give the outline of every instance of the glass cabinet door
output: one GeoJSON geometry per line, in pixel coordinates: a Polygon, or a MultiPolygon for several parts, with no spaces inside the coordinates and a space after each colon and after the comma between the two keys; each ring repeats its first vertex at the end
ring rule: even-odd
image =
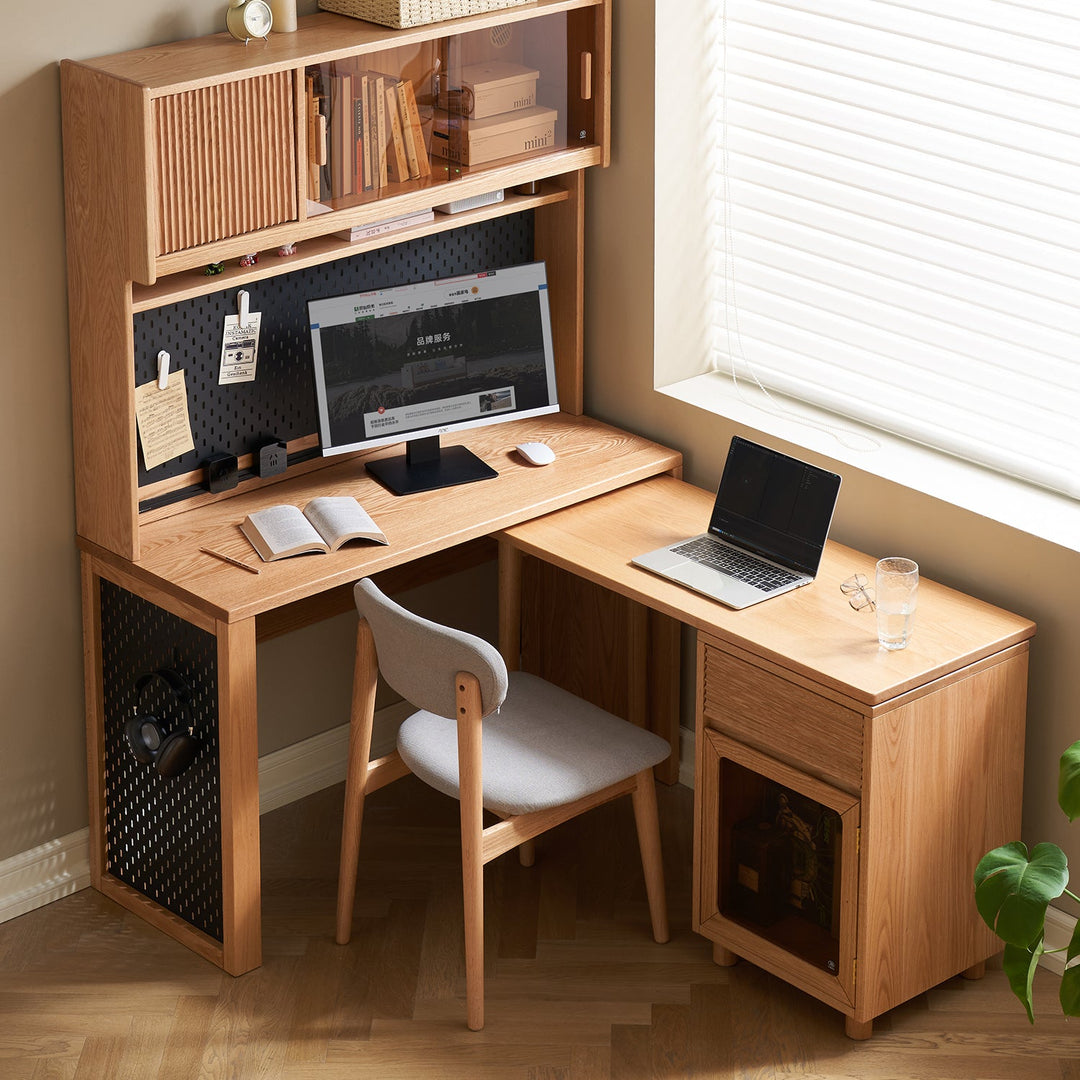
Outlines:
{"type": "Polygon", "coordinates": [[[703,785],[696,826],[700,854],[695,889],[695,927],[730,950],[788,979],[797,973],[820,998],[834,1004],[851,1005],[854,999],[859,799],[770,758],[715,731],[704,730],[703,785]]]}
{"type": "Polygon", "coordinates": [[[570,148],[589,147],[597,142],[592,33],[587,9],[522,20],[308,66],[304,72],[304,97],[309,153],[307,184],[310,214],[319,207],[342,209],[570,148]]]}

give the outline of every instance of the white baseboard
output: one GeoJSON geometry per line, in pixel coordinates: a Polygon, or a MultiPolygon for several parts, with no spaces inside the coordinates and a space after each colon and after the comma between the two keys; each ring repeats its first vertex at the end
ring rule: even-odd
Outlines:
{"type": "Polygon", "coordinates": [[[85,828],[0,861],[0,923],[9,920],[90,886],[89,849],[89,829],[85,828]]]}
{"type": "MultiPolygon", "coordinates": [[[[90,883],[89,830],[85,828],[0,861],[0,922],[4,922],[88,887],[90,883]]],[[[346,724],[259,758],[260,815],[344,781],[349,729],[346,724]]],[[[395,745],[397,728],[412,709],[405,702],[381,709],[376,715],[372,743],[372,755],[377,757],[389,752],[395,745]]]]}
{"type": "MultiPolygon", "coordinates": [[[[1067,948],[1077,924],[1077,918],[1051,906],[1047,911],[1045,926],[1044,946],[1049,949],[1067,948]]],[[[1039,965],[1060,975],[1064,973],[1066,961],[1064,952],[1042,956],[1039,965]]]]}

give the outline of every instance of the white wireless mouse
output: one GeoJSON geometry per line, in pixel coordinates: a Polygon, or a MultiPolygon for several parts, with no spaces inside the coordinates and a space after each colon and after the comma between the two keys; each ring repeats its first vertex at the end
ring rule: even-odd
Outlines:
{"type": "Polygon", "coordinates": [[[531,464],[539,466],[547,465],[553,462],[556,456],[553,450],[546,444],[539,442],[526,442],[516,446],[516,450],[531,464]]]}

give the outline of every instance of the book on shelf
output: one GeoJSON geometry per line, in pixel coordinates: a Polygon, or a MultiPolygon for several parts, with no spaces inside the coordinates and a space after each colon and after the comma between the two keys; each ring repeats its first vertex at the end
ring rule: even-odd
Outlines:
{"type": "Polygon", "coordinates": [[[330,198],[338,198],[354,192],[355,138],[352,80],[350,75],[333,74],[331,78],[330,125],[330,198]]]}
{"type": "Polygon", "coordinates": [[[334,552],[350,540],[366,540],[385,545],[388,541],[383,533],[355,498],[348,496],[323,496],[310,500],[303,509],[291,504],[282,504],[256,511],[246,516],[239,527],[263,560],[267,562],[302,554],[334,552]]]}
{"type": "Polygon", "coordinates": [[[399,108],[410,178],[423,178],[431,175],[430,162],[425,144],[421,122],[412,82],[408,80],[401,80],[397,86],[399,108]]]}
{"type": "Polygon", "coordinates": [[[387,164],[388,178],[390,182],[404,182],[410,178],[398,101],[397,80],[387,79],[385,86],[385,109],[389,130],[387,156],[387,164]]]}
{"type": "Polygon", "coordinates": [[[353,141],[355,165],[354,172],[355,181],[354,188],[357,192],[370,190],[374,188],[372,161],[373,140],[371,134],[372,123],[370,110],[369,81],[366,74],[359,74],[353,79],[354,93],[352,104],[353,110],[353,141]]]}
{"type": "Polygon", "coordinates": [[[305,79],[305,88],[308,148],[308,198],[317,202],[322,197],[322,171],[327,162],[327,140],[326,117],[323,111],[322,98],[316,91],[315,75],[308,74],[305,79]]]}
{"type": "Polygon", "coordinates": [[[433,220],[435,215],[433,209],[428,208],[363,226],[354,226],[348,229],[338,231],[334,235],[340,238],[351,242],[375,237],[412,226],[426,223],[433,220]]]}
{"type": "Polygon", "coordinates": [[[388,182],[388,159],[387,155],[388,123],[386,116],[385,84],[387,78],[376,71],[367,74],[368,81],[371,144],[371,165],[374,183],[379,188],[386,186],[388,182]]]}

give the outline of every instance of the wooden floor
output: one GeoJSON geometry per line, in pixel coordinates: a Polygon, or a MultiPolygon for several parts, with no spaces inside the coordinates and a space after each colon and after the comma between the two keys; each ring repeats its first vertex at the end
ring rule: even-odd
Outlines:
{"type": "Polygon", "coordinates": [[[879,1019],[872,1040],[858,1044],[844,1037],[840,1015],[744,962],[725,970],[712,964],[710,944],[689,931],[691,793],[683,787],[659,790],[674,937],[663,947],[651,941],[628,799],[568,824],[539,841],[536,866],[525,871],[509,856],[488,868],[487,1029],[473,1034],[465,1029],[456,804],[407,779],[371,798],[366,818],[353,943],[343,948],[333,943],[340,786],[263,817],[264,965],[240,979],[228,977],[89,889],[0,926],[0,1076],[1,1080],[198,1078],[552,1080],[762,1077],[1051,1080],[1080,1079],[1080,1027],[1063,1022],[1056,1010],[1056,978],[1040,972],[1039,1023],[1031,1028],[998,969],[979,982],[952,981],[879,1019]]]}

